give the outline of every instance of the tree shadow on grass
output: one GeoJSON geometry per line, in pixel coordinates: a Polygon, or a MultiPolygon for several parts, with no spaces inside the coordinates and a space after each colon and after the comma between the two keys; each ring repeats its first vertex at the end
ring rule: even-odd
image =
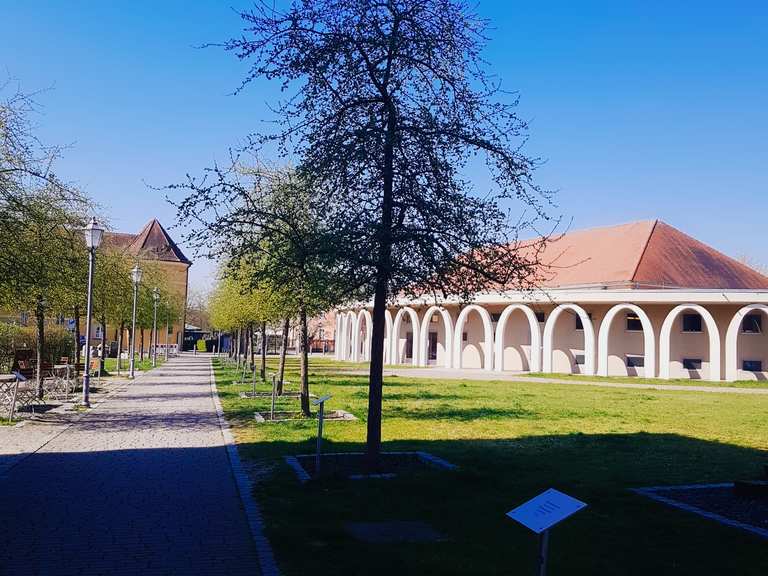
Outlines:
{"type": "MultiPolygon", "coordinates": [[[[611,574],[764,574],[768,564],[765,542],[755,536],[649,500],[630,491],[632,487],[719,482],[760,475],[768,454],[764,451],[670,434],[641,434],[547,435],[493,440],[475,439],[429,441],[416,439],[385,443],[385,451],[424,450],[460,466],[458,471],[433,470],[389,480],[329,480],[300,486],[291,470],[282,463],[282,455],[313,452],[313,437],[296,443],[280,441],[241,445],[241,452],[255,463],[268,462],[274,469],[273,475],[258,482],[256,493],[263,504],[273,544],[288,574],[472,574],[533,573],[536,540],[533,535],[504,516],[507,511],[552,486],[587,502],[588,508],[554,529],[552,539],[551,573],[574,575],[611,574]],[[387,520],[424,521],[449,538],[447,543],[376,545],[354,541],[343,528],[346,522],[374,522],[387,520]]],[[[325,452],[363,451],[363,444],[326,441],[325,452]]]]}

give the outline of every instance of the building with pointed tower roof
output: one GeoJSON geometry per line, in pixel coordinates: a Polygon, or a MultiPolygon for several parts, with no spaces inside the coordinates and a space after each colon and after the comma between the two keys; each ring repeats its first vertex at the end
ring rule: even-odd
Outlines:
{"type": "MultiPolygon", "coordinates": [[[[569,232],[546,245],[539,258],[538,287],[526,292],[485,292],[475,294],[471,305],[451,301],[438,303],[425,299],[401,299],[386,312],[385,362],[391,364],[436,365],[455,369],[470,368],[498,371],[561,373],[607,376],[633,376],[718,380],[768,379],[768,294],[768,277],[659,220],[654,220],[569,232]]],[[[370,358],[371,303],[336,312],[335,351],[337,359],[358,361],[370,358]]]]}
{"type": "MultiPolygon", "coordinates": [[[[182,304],[182,316],[171,320],[168,336],[169,345],[176,345],[181,347],[185,322],[184,312],[188,294],[188,271],[192,263],[184,254],[170,235],[157,219],[153,218],[136,234],[117,232],[105,232],[104,244],[114,249],[123,250],[138,262],[151,261],[163,275],[168,289],[182,304]]],[[[119,327],[107,326],[106,340],[117,341],[119,327]]],[[[165,345],[164,330],[158,328],[160,346],[165,345]]],[[[150,340],[149,330],[145,330],[144,341],[148,344],[150,340]]],[[[137,332],[137,350],[142,339],[141,334],[137,332]]],[[[164,326],[166,321],[160,317],[157,324],[164,326]]],[[[127,333],[122,341],[128,342],[127,333]]]]}

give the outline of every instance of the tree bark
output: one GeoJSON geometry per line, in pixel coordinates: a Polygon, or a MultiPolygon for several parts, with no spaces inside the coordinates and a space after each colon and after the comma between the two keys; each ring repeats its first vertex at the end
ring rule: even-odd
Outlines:
{"type": "Polygon", "coordinates": [[[300,391],[301,411],[307,417],[311,416],[310,408],[309,389],[308,366],[308,328],[306,308],[302,305],[300,308],[300,347],[301,351],[300,358],[300,391]]]}
{"type": "Polygon", "coordinates": [[[283,321],[282,340],[280,359],[277,380],[277,395],[283,395],[283,386],[285,367],[288,342],[288,334],[290,326],[290,320],[287,316],[283,321]]]}
{"type": "Polygon", "coordinates": [[[43,385],[43,363],[45,336],[45,311],[42,296],[38,296],[35,310],[36,324],[36,390],[38,399],[42,399],[44,394],[43,385]]]}
{"type": "Polygon", "coordinates": [[[383,370],[386,304],[391,266],[391,249],[392,239],[391,235],[393,204],[393,188],[394,172],[393,163],[395,132],[395,111],[390,109],[387,121],[387,133],[384,150],[383,190],[381,227],[379,235],[379,241],[374,299],[371,353],[371,360],[369,372],[369,398],[367,428],[366,456],[369,468],[375,468],[378,464],[381,452],[381,434],[383,383],[383,370]]]}
{"type": "Polygon", "coordinates": [[[260,376],[262,381],[266,381],[266,368],[267,346],[266,322],[261,322],[261,353],[260,376]]]}
{"type": "Polygon", "coordinates": [[[76,380],[79,376],[79,372],[78,368],[80,360],[80,329],[79,325],[80,319],[80,310],[79,305],[75,305],[73,310],[74,314],[74,321],[75,325],[74,334],[75,349],[74,358],[74,374],[76,380]]]}
{"type": "Polygon", "coordinates": [[[255,384],[256,375],[255,352],[255,344],[254,340],[255,332],[254,333],[253,323],[251,323],[248,328],[248,335],[250,363],[250,367],[252,379],[252,383],[255,384]]]}
{"type": "Polygon", "coordinates": [[[102,335],[101,340],[101,349],[100,366],[100,370],[102,374],[106,372],[105,367],[105,360],[107,352],[106,347],[106,318],[102,315],[100,319],[101,331],[102,335]]]}
{"type": "Polygon", "coordinates": [[[144,358],[144,330],[142,327],[140,330],[140,362],[143,362],[144,358]]]}
{"type": "Polygon", "coordinates": [[[125,331],[124,325],[124,321],[121,321],[119,330],[118,339],[118,346],[116,364],[117,368],[117,372],[119,375],[122,367],[121,362],[121,357],[123,342],[124,331],[125,331]]]}

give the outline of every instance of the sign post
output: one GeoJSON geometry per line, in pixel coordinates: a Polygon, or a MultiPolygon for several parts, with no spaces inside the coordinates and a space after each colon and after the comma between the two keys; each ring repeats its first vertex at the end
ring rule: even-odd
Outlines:
{"type": "Polygon", "coordinates": [[[326,395],[312,402],[314,406],[319,406],[318,417],[318,426],[317,441],[315,465],[315,477],[319,477],[321,462],[322,439],[324,412],[324,403],[333,397],[330,395],[326,395]]]}
{"type": "Polygon", "coordinates": [[[539,547],[536,572],[537,576],[545,576],[546,572],[549,542],[549,529],[588,505],[587,504],[554,489],[550,489],[506,513],[509,517],[530,529],[539,536],[539,547]]]}

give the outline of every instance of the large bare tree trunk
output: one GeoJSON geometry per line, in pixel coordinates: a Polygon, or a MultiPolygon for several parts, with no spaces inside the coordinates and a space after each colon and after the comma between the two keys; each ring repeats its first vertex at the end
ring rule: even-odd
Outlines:
{"type": "Polygon", "coordinates": [[[45,311],[42,296],[38,296],[37,302],[35,310],[36,324],[36,391],[39,399],[43,399],[43,363],[45,340],[45,311]]]}
{"type": "Polygon", "coordinates": [[[261,353],[260,376],[262,381],[266,381],[266,367],[267,345],[266,322],[261,322],[261,348],[260,353],[261,353]]]}
{"type": "Polygon", "coordinates": [[[300,309],[300,347],[301,351],[300,356],[300,391],[301,411],[306,416],[311,416],[310,410],[309,389],[308,364],[308,329],[306,308],[302,305],[300,309]]]}
{"type": "Polygon", "coordinates": [[[282,334],[282,341],[279,365],[277,381],[277,395],[283,395],[283,386],[285,367],[288,342],[288,334],[290,326],[290,320],[287,316],[283,321],[282,334]]]}
{"type": "Polygon", "coordinates": [[[383,191],[381,227],[379,233],[379,244],[374,301],[371,352],[371,360],[369,372],[369,400],[368,409],[366,455],[369,467],[374,468],[378,463],[381,452],[382,399],[383,393],[383,370],[386,304],[391,267],[391,238],[394,167],[393,162],[395,132],[395,112],[390,107],[387,125],[387,133],[384,150],[383,191]]]}

